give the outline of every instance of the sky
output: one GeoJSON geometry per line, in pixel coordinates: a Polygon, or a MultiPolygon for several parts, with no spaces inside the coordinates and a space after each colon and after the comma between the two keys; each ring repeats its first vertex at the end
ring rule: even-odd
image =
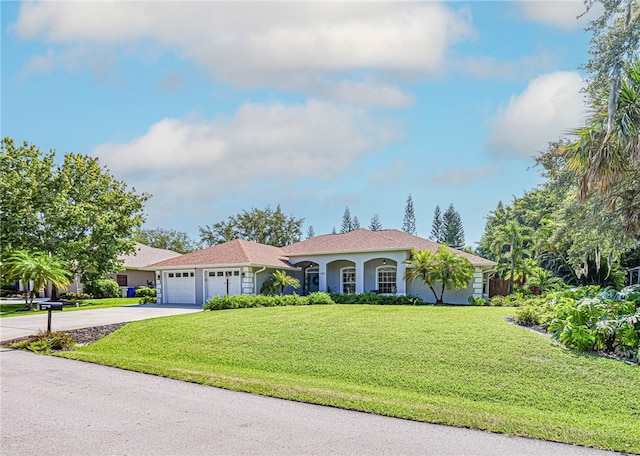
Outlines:
{"type": "Polygon", "coordinates": [[[500,200],[507,203],[543,182],[531,157],[584,121],[586,110],[580,65],[587,62],[590,36],[584,29],[591,14],[577,18],[584,10],[583,1],[359,2],[144,2],[2,2],[2,92],[0,124],[3,136],[35,144],[43,151],[56,150],[59,161],[68,151],[94,156],[128,187],[154,195],[146,204],[146,228],[177,229],[198,239],[198,227],[216,223],[244,210],[280,205],[285,214],[304,219],[303,234],[311,224],[317,235],[339,230],[346,206],[365,228],[377,213],[384,228],[401,228],[408,195],[412,195],[418,236],[429,237],[436,205],[444,212],[451,203],[461,215],[467,244],[475,248],[482,235],[487,216],[500,200]]]}

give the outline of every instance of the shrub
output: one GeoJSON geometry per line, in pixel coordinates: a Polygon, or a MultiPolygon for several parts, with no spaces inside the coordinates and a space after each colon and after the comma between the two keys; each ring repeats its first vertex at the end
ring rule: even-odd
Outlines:
{"type": "Polygon", "coordinates": [[[146,287],[142,287],[135,290],[135,297],[156,297],[156,291],[157,290],[146,287]]]}
{"type": "Polygon", "coordinates": [[[59,350],[63,350],[71,348],[75,345],[75,339],[69,334],[62,332],[52,332],[50,333],[40,332],[36,335],[32,336],[25,340],[12,345],[11,348],[18,349],[26,349],[38,353],[51,353],[51,351],[59,350]]]}
{"type": "Polygon", "coordinates": [[[487,300],[483,298],[474,296],[469,296],[468,300],[470,304],[479,306],[483,306],[487,305],[487,300]]]}
{"type": "Polygon", "coordinates": [[[63,301],[77,301],[90,299],[90,295],[86,293],[65,292],[59,295],[59,299],[63,301]]]}
{"type": "Polygon", "coordinates": [[[530,305],[526,305],[528,306],[521,307],[515,310],[515,316],[514,318],[515,322],[523,326],[533,326],[541,324],[541,307],[530,305]]]}
{"type": "Polygon", "coordinates": [[[140,303],[138,304],[152,304],[157,302],[157,298],[155,296],[145,295],[146,296],[141,296],[138,302],[140,303]]]}
{"type": "Polygon", "coordinates": [[[329,294],[324,292],[312,292],[307,297],[307,301],[308,305],[317,305],[330,304],[334,304],[334,302],[329,294]]]}
{"type": "Polygon", "coordinates": [[[308,305],[308,298],[300,296],[296,294],[282,296],[246,295],[218,296],[210,298],[204,306],[204,310],[216,310],[261,307],[290,306],[308,305]]]}
{"type": "Polygon", "coordinates": [[[95,298],[99,299],[106,298],[116,298],[121,296],[121,291],[119,286],[115,280],[109,279],[100,278],[95,280],[91,282],[86,285],[87,292],[95,298]]]}
{"type": "Polygon", "coordinates": [[[427,304],[419,297],[408,295],[385,295],[369,292],[370,293],[350,294],[329,294],[332,301],[338,304],[359,304],[382,305],[422,305],[427,304]]]}

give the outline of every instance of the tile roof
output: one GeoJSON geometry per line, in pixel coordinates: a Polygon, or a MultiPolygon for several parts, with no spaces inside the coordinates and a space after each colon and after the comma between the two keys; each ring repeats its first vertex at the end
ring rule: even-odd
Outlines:
{"type": "Polygon", "coordinates": [[[170,250],[154,248],[141,243],[136,243],[135,248],[135,253],[128,255],[122,255],[117,258],[122,261],[123,261],[125,269],[130,269],[141,268],[153,263],[155,263],[172,258],[180,256],[181,254],[170,250]]]}
{"type": "MultiPolygon", "coordinates": [[[[349,252],[388,250],[437,250],[441,244],[394,229],[374,231],[361,228],[347,233],[322,235],[281,248],[286,256],[295,256],[349,252]]],[[[451,248],[449,249],[467,258],[475,265],[491,265],[496,263],[484,258],[451,248]]]]}
{"type": "Polygon", "coordinates": [[[237,265],[242,264],[249,264],[282,268],[292,268],[283,252],[281,248],[261,244],[239,239],[238,239],[186,254],[150,265],[151,267],[192,266],[207,266],[231,264],[237,265]]]}

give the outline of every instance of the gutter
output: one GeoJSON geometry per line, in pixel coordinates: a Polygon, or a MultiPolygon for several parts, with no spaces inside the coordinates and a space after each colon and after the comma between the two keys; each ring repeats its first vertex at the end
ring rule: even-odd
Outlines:
{"type": "Polygon", "coordinates": [[[254,273],[254,278],[253,276],[254,282],[254,295],[256,295],[258,294],[257,289],[257,275],[262,272],[263,272],[268,268],[266,267],[262,267],[261,269],[255,272],[254,273]]]}

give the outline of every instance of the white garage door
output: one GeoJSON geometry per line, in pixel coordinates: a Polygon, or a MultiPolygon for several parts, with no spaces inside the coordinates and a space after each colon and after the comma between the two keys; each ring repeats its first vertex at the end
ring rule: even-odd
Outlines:
{"type": "Polygon", "coordinates": [[[164,290],[166,297],[164,300],[166,303],[177,304],[195,304],[195,275],[193,271],[175,271],[171,272],[165,273],[164,290]]]}
{"type": "Polygon", "coordinates": [[[207,271],[205,274],[207,295],[206,299],[215,296],[223,296],[228,293],[230,295],[241,294],[241,277],[240,270],[223,270],[207,271]]]}

